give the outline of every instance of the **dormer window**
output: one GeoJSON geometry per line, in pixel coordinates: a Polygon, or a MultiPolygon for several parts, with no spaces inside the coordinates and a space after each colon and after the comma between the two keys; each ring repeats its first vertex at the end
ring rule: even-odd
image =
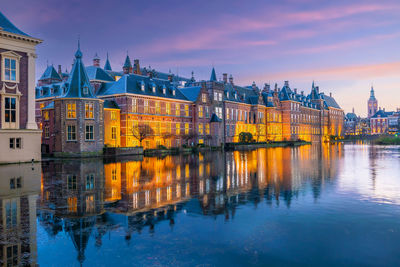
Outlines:
{"type": "Polygon", "coordinates": [[[89,87],[85,86],[83,88],[83,94],[86,95],[88,94],[88,88],[89,87]]]}
{"type": "Polygon", "coordinates": [[[54,93],[54,88],[50,88],[52,89],[50,91],[52,96],[54,93]]]}
{"type": "Polygon", "coordinates": [[[142,80],[141,85],[141,90],[144,91],[145,91],[145,84],[142,80]]]}
{"type": "Polygon", "coordinates": [[[156,87],[153,83],[152,88],[152,92],[155,93],[156,91],[156,87]]]}
{"type": "Polygon", "coordinates": [[[163,89],[163,94],[166,95],[166,88],[164,84],[163,89]]]}
{"type": "Polygon", "coordinates": [[[66,89],[68,88],[64,87],[63,88],[63,94],[66,94],[66,89]]]}
{"type": "Polygon", "coordinates": [[[40,92],[40,96],[43,96],[43,89],[41,89],[40,92]]]}
{"type": "Polygon", "coordinates": [[[177,90],[173,89],[172,92],[172,93],[174,97],[176,93],[174,92],[177,90]]]}
{"type": "Polygon", "coordinates": [[[229,99],[229,92],[226,93],[228,94],[226,94],[228,99],[229,99]]]}

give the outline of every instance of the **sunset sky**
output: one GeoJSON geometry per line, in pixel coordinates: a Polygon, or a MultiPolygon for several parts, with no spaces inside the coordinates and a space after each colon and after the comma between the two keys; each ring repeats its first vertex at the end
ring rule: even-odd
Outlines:
{"type": "Polygon", "coordinates": [[[102,66],[108,51],[113,70],[121,70],[127,51],[132,59],[139,58],[142,66],[149,66],[167,73],[169,69],[189,78],[193,69],[197,80],[209,78],[212,65],[216,68],[218,78],[225,72],[233,75],[235,83],[249,86],[254,80],[261,88],[265,82],[282,86],[284,80],[289,80],[291,87],[309,92],[313,79],[325,93],[332,92],[340,105],[347,113],[354,107],[358,114],[365,116],[370,87],[374,85],[379,105],[391,111],[400,105],[400,1],[385,0],[377,1],[360,0],[356,1],[341,0],[335,1],[307,0],[210,1],[156,0],[142,1],[124,0],[102,1],[1,0],[0,10],[21,30],[44,41],[38,48],[37,77],[41,75],[47,64],[60,65],[70,70],[79,34],[85,63],[89,65],[96,51],[102,59],[102,66]]]}

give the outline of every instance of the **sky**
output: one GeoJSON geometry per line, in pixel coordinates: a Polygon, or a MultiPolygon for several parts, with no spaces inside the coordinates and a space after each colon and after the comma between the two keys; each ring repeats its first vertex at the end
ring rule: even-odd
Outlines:
{"type": "Polygon", "coordinates": [[[291,87],[309,93],[313,79],[325,94],[331,93],[345,112],[350,112],[354,106],[356,114],[366,117],[370,87],[374,87],[379,106],[394,111],[400,104],[400,1],[396,0],[335,0],[256,0],[252,1],[220,0],[209,1],[199,0],[150,0],[146,1],[126,0],[101,1],[97,0],[70,0],[66,1],[44,0],[1,0],[0,10],[19,28],[30,35],[45,41],[37,47],[37,77],[41,76],[48,63],[70,70],[79,35],[85,64],[90,65],[96,52],[102,59],[102,66],[108,51],[113,70],[121,70],[127,52],[131,59],[139,59],[141,66],[150,66],[160,71],[177,73],[190,78],[192,70],[197,80],[209,79],[213,65],[219,79],[223,73],[233,74],[235,84],[246,86],[255,81],[260,88],[265,82],[282,87],[285,80],[289,81],[291,87]]]}

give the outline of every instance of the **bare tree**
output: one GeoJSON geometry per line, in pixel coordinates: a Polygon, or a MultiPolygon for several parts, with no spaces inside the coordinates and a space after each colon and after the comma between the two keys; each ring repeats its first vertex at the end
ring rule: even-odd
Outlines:
{"type": "Polygon", "coordinates": [[[131,135],[140,142],[140,146],[142,146],[142,141],[154,135],[154,130],[147,124],[141,123],[137,125],[132,127],[131,130],[131,135]]]}

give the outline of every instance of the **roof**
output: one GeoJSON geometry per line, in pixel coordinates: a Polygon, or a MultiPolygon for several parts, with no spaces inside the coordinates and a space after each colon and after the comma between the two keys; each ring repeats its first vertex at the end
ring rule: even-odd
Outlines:
{"type": "Polygon", "coordinates": [[[89,78],[87,74],[86,69],[82,61],[82,52],[81,53],[79,43],[78,45],[78,49],[75,54],[75,59],[73,67],[70,75],[68,79],[68,87],[66,93],[61,97],[76,98],[95,98],[92,87],[90,83],[89,78]]]}
{"type": "Polygon", "coordinates": [[[42,108],[42,110],[47,109],[54,109],[54,103],[52,100],[46,107],[42,108]]]}
{"type": "Polygon", "coordinates": [[[357,115],[354,113],[347,113],[345,117],[346,117],[347,120],[356,120],[357,119],[357,115]]]}
{"type": "Polygon", "coordinates": [[[104,86],[104,85],[100,89],[97,95],[102,96],[120,94],[128,93],[142,95],[155,96],[160,97],[177,99],[184,100],[188,99],[168,81],[154,78],[152,80],[150,77],[134,74],[130,74],[128,75],[124,75],[117,81],[104,86]],[[155,91],[152,90],[154,86],[155,91]],[[164,92],[164,87],[165,89],[165,95],[164,92]]]}
{"type": "Polygon", "coordinates": [[[36,99],[61,96],[65,87],[65,92],[68,85],[68,83],[66,82],[56,82],[58,83],[54,83],[47,85],[40,86],[36,87],[36,99]]]}
{"type": "Polygon", "coordinates": [[[383,118],[393,115],[394,112],[387,112],[383,110],[379,110],[370,118],[383,118]]]}
{"type": "Polygon", "coordinates": [[[2,30],[12,33],[26,36],[30,37],[29,35],[23,32],[19,29],[12,23],[0,12],[0,28],[2,28],[2,30]]]}
{"type": "Polygon", "coordinates": [[[197,100],[201,90],[201,87],[199,86],[195,86],[193,87],[189,87],[181,88],[177,89],[184,95],[186,99],[193,102],[197,100]]]}
{"type": "Polygon", "coordinates": [[[96,80],[108,82],[114,81],[114,80],[106,71],[99,67],[93,66],[88,66],[90,67],[86,67],[86,71],[89,78],[89,80],[96,80]]]}
{"type": "Polygon", "coordinates": [[[211,74],[210,81],[217,81],[216,72],[215,73],[215,69],[213,66],[211,74]]]}
{"type": "Polygon", "coordinates": [[[222,121],[214,112],[211,117],[210,122],[221,122],[222,121]]]}
{"type": "Polygon", "coordinates": [[[112,71],[111,65],[109,61],[109,57],[107,52],[107,55],[106,62],[104,66],[104,70],[108,71],[112,71]]]}
{"type": "Polygon", "coordinates": [[[52,79],[56,79],[61,81],[62,79],[58,73],[53,66],[54,65],[49,65],[44,72],[39,80],[52,79]]]}
{"type": "Polygon", "coordinates": [[[339,105],[337,103],[333,97],[325,95],[326,94],[321,93],[320,95],[322,100],[323,99],[327,107],[331,107],[339,109],[341,109],[339,105]]]}
{"type": "Polygon", "coordinates": [[[125,61],[124,65],[122,66],[125,68],[131,68],[132,66],[131,61],[129,57],[129,55],[127,55],[125,61]]]}
{"type": "Polygon", "coordinates": [[[112,100],[105,100],[104,103],[104,108],[113,109],[120,109],[120,108],[116,102],[112,100]]]}

